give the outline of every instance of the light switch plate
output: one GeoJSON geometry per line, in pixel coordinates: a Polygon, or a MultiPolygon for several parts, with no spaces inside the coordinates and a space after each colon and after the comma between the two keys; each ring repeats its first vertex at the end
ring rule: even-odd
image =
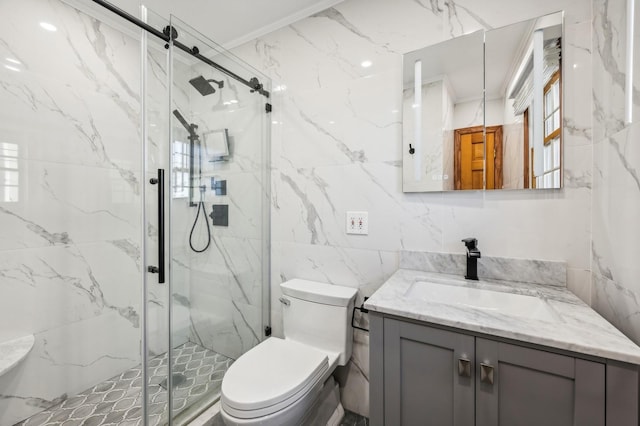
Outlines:
{"type": "Polygon", "coordinates": [[[364,211],[348,211],[346,215],[346,233],[349,234],[364,235],[368,235],[368,212],[364,211]]]}

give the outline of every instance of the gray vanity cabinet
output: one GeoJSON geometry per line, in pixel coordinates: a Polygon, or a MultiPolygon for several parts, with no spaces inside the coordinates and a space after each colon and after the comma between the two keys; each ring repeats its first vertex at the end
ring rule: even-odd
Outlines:
{"type": "Polygon", "coordinates": [[[370,414],[372,426],[406,426],[410,425],[433,426],[571,426],[638,425],[638,370],[636,366],[621,365],[604,360],[600,362],[501,341],[465,333],[379,315],[371,314],[370,355],[371,368],[370,387],[370,414]]]}
{"type": "Polygon", "coordinates": [[[385,343],[384,350],[384,369],[385,397],[384,425],[425,426],[425,419],[429,419],[429,424],[441,426],[474,426],[474,337],[397,320],[384,320],[384,331],[385,343]]]}

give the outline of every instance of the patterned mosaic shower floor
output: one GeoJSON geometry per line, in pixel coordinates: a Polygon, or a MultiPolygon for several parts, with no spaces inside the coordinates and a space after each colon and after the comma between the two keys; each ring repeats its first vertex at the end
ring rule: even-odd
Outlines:
{"type": "MultiPolygon", "coordinates": [[[[50,425],[73,426],[104,426],[108,425],[133,426],[142,424],[141,396],[142,374],[141,367],[137,366],[91,388],[73,397],[66,399],[63,403],[35,415],[17,425],[31,426],[50,425]]],[[[189,342],[174,349],[175,362],[173,372],[184,375],[184,380],[174,386],[173,398],[174,412],[178,412],[210,393],[219,393],[223,377],[233,360],[193,343],[189,342]]],[[[149,409],[150,419],[149,424],[154,426],[166,423],[167,401],[167,393],[164,387],[167,374],[168,357],[166,353],[149,361],[150,382],[149,391],[150,404],[149,409]]]]}

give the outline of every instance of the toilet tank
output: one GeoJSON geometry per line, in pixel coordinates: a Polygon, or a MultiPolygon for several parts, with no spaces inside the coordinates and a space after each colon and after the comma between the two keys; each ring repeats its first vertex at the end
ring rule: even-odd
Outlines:
{"type": "Polygon", "coordinates": [[[285,339],[290,339],[330,352],[338,353],[338,365],[346,365],[351,356],[353,335],[353,330],[351,326],[351,316],[357,289],[341,286],[300,279],[293,279],[280,284],[283,295],[281,299],[283,312],[283,328],[285,339]]]}

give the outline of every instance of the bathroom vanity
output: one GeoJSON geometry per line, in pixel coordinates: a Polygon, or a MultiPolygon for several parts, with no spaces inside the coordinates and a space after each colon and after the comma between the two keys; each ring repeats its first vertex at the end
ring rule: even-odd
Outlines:
{"type": "Polygon", "coordinates": [[[402,253],[401,267],[364,305],[370,312],[370,416],[372,425],[476,425],[480,426],[523,425],[638,426],[640,348],[563,286],[562,269],[558,264],[528,261],[517,265],[501,259],[485,259],[479,271],[480,281],[469,281],[452,272],[459,268],[464,256],[455,255],[402,253]],[[519,266],[523,268],[517,277],[525,281],[504,280],[504,274],[516,272],[519,266]],[[441,269],[450,274],[433,273],[441,269]]]}

